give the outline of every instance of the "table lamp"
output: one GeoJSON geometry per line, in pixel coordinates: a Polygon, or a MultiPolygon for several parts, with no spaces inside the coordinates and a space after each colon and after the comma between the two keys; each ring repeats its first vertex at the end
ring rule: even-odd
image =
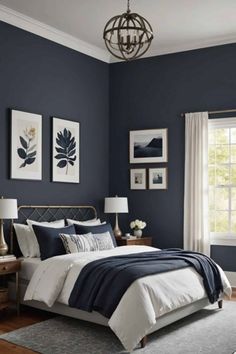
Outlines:
{"type": "Polygon", "coordinates": [[[107,213],[115,213],[116,215],[116,220],[114,230],[113,229],[115,237],[120,237],[122,234],[118,224],[118,213],[128,213],[128,201],[126,197],[121,197],[115,196],[117,197],[106,197],[105,199],[104,212],[107,213]]]}
{"type": "Polygon", "coordinates": [[[6,242],[5,241],[4,236],[3,223],[4,225],[3,219],[14,219],[18,217],[17,203],[17,199],[5,199],[1,196],[0,203],[0,256],[3,256],[7,254],[8,250],[8,246],[6,242]]]}

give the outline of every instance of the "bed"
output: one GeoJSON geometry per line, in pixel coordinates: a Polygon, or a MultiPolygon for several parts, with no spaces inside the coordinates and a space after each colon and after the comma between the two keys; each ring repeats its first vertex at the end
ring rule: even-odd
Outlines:
{"type": "MultiPolygon", "coordinates": [[[[155,275],[148,276],[137,280],[128,288],[110,319],[103,316],[97,312],[87,312],[77,309],[68,306],[68,298],[77,276],[86,264],[97,259],[114,255],[143,252],[151,252],[157,249],[146,246],[121,246],[108,251],[92,252],[85,252],[78,258],[78,254],[61,255],[42,261],[38,258],[22,258],[22,270],[20,274],[20,302],[25,305],[91,322],[110,327],[120,340],[127,351],[132,351],[140,342],[142,347],[146,344],[147,335],[163,327],[195,312],[210,304],[204,288],[201,277],[192,267],[155,275]],[[51,292],[44,290],[53,284],[55,285],[51,292]],[[42,274],[47,274],[43,279],[42,274]]],[[[96,208],[88,206],[20,206],[19,211],[19,218],[18,222],[23,223],[29,218],[39,221],[51,221],[63,218],[68,218],[76,220],[89,220],[97,217],[96,208]]],[[[223,280],[224,292],[227,296],[231,296],[231,287],[222,270],[220,270],[223,280]]],[[[19,252],[12,227],[11,229],[11,248],[19,252]]],[[[218,302],[218,306],[222,307],[223,293],[218,302]]],[[[9,285],[10,293],[14,286],[12,282],[9,285]]]]}

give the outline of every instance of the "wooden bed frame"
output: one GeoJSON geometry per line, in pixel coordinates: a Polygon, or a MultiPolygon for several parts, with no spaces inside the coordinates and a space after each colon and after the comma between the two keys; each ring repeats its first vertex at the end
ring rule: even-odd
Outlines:
{"type": "MultiPolygon", "coordinates": [[[[66,219],[67,218],[83,221],[95,218],[97,217],[96,209],[92,206],[25,206],[27,205],[18,207],[18,222],[25,223],[27,219],[32,219],[36,221],[53,221],[62,218],[66,219]]],[[[41,302],[35,301],[24,301],[24,295],[28,284],[25,280],[20,280],[20,303],[31,307],[40,309],[51,312],[98,324],[105,326],[108,326],[108,319],[96,312],[91,313],[76,309],[57,302],[51,308],[41,302]]],[[[140,342],[142,348],[146,345],[147,339],[147,335],[152,333],[172,323],[196,312],[211,304],[206,297],[164,315],[157,319],[156,323],[147,334],[140,342]]],[[[18,252],[18,247],[14,233],[13,225],[11,225],[11,249],[13,253],[18,252]]],[[[15,285],[13,279],[9,283],[9,293],[11,298],[14,298],[15,294],[15,285]]],[[[223,303],[222,299],[218,301],[218,307],[222,309],[223,303]]]]}

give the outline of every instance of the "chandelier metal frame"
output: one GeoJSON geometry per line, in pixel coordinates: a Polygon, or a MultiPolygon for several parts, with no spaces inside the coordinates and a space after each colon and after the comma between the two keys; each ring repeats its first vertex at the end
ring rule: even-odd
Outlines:
{"type": "Polygon", "coordinates": [[[146,53],[149,48],[154,37],[152,28],[149,22],[143,17],[136,13],[132,13],[130,9],[130,0],[127,0],[127,11],[120,15],[115,16],[110,19],[105,26],[103,34],[103,38],[106,46],[109,52],[114,56],[119,59],[128,61],[139,58],[146,53]]]}

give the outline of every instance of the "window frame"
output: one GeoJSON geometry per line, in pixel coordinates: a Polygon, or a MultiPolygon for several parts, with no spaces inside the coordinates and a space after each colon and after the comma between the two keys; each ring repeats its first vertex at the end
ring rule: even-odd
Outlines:
{"type": "MultiPolygon", "coordinates": [[[[236,233],[222,232],[220,233],[212,232],[211,233],[209,229],[210,239],[211,246],[212,245],[219,245],[232,246],[236,246],[236,233]]],[[[224,129],[231,128],[236,128],[236,117],[227,117],[225,118],[213,119],[209,119],[208,124],[209,131],[215,129],[226,128],[224,129]]],[[[229,209],[226,211],[229,213],[229,217],[231,220],[231,191],[232,185],[227,186],[221,185],[218,186],[224,188],[226,187],[229,188],[229,209]]],[[[231,162],[230,160],[227,164],[226,162],[225,165],[228,165],[230,168],[231,162]]],[[[209,137],[209,133],[208,131],[208,135],[209,137]]],[[[209,169],[209,165],[208,163],[208,167],[209,169]]]]}

